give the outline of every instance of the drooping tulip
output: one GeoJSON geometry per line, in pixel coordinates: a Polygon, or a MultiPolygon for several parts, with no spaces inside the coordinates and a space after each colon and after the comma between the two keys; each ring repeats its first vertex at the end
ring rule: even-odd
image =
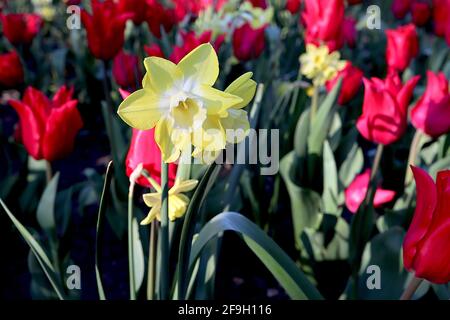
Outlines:
{"type": "Polygon", "coordinates": [[[413,91],[420,77],[416,76],[411,79],[404,85],[402,83],[397,73],[390,73],[385,80],[374,78],[368,79],[364,78],[365,93],[364,95],[363,112],[357,121],[357,129],[364,138],[375,143],[386,145],[393,143],[400,139],[403,135],[407,127],[407,112],[409,103],[413,94],[413,91]]]}
{"type": "Polygon", "coordinates": [[[24,73],[22,64],[19,56],[15,51],[11,51],[11,52],[0,54],[0,85],[10,88],[14,87],[24,82],[24,73]]]}
{"type": "Polygon", "coordinates": [[[416,57],[419,51],[419,45],[417,32],[414,24],[408,24],[408,25],[386,31],[387,37],[387,41],[386,58],[388,66],[391,70],[404,71],[409,65],[414,57],[416,57]]]}
{"type": "Polygon", "coordinates": [[[21,13],[12,13],[10,14],[0,14],[0,18],[2,25],[3,33],[5,37],[9,40],[9,42],[15,45],[23,44],[25,45],[29,45],[41,29],[43,21],[41,17],[37,14],[21,13]]]}
{"type": "MultiPolygon", "coordinates": [[[[363,173],[356,176],[352,183],[348,187],[345,191],[345,203],[350,212],[356,213],[363,202],[366,196],[370,181],[371,170],[367,169],[363,173]]],[[[375,192],[373,204],[375,208],[379,208],[385,204],[390,202],[394,199],[396,194],[395,191],[387,190],[381,188],[377,188],[375,192]]]]}
{"type": "Polygon", "coordinates": [[[423,95],[411,111],[411,121],[415,128],[432,137],[436,138],[450,131],[450,101],[449,82],[443,73],[436,74],[431,71],[427,71],[427,86],[424,94],[423,95]]]}
{"type": "Polygon", "coordinates": [[[247,61],[258,58],[261,55],[265,48],[265,30],[268,25],[264,25],[255,29],[251,25],[250,23],[246,23],[234,30],[232,38],[233,51],[236,58],[241,61],[247,61]]]}
{"type": "Polygon", "coordinates": [[[10,100],[9,103],[17,112],[20,119],[21,139],[26,149],[31,156],[38,160],[43,159],[51,161],[63,158],[72,152],[76,135],[81,128],[83,124],[80,114],[77,108],[77,100],[72,99],[73,90],[63,86],[56,93],[51,100],[49,99],[40,91],[31,87],[27,87],[22,101],[16,100],[10,100]]]}
{"type": "Polygon", "coordinates": [[[416,277],[425,279],[433,283],[442,284],[450,281],[450,252],[449,248],[450,238],[450,170],[441,171],[437,173],[436,184],[433,180],[424,170],[417,167],[411,167],[415,178],[417,194],[416,199],[416,207],[413,219],[406,234],[403,244],[403,259],[405,267],[409,271],[414,272],[416,277]]]}
{"type": "Polygon", "coordinates": [[[127,88],[136,88],[136,85],[142,81],[142,75],[139,66],[138,58],[136,55],[127,53],[122,51],[114,58],[113,62],[112,73],[117,84],[122,87],[127,88]]]}
{"type": "Polygon", "coordinates": [[[340,105],[344,105],[351,101],[357,93],[363,82],[363,72],[358,68],[352,65],[351,62],[347,62],[345,67],[343,70],[339,71],[336,77],[330,81],[329,80],[326,84],[327,91],[331,91],[336,84],[339,78],[343,78],[342,86],[338,102],[340,105]]]}
{"type": "Polygon", "coordinates": [[[112,0],[105,0],[103,3],[98,0],[92,0],[92,14],[89,14],[84,8],[81,12],[81,19],[86,29],[89,49],[96,58],[103,60],[109,60],[115,57],[123,47],[124,39],[124,32],[126,20],[132,17],[132,14],[128,13],[121,13],[117,3],[112,0]]]}

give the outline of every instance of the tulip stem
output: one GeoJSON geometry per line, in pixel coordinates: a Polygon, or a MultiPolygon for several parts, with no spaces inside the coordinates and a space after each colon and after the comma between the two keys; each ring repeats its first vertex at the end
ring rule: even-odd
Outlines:
{"type": "Polygon", "coordinates": [[[313,92],[311,104],[311,112],[310,117],[311,115],[311,121],[314,120],[316,114],[318,109],[319,88],[319,87],[315,85],[313,85],[313,92]]]}
{"type": "Polygon", "coordinates": [[[149,251],[148,271],[147,286],[147,300],[154,300],[155,296],[154,297],[155,289],[155,279],[156,263],[157,241],[157,221],[152,221],[150,228],[149,251]]]}
{"type": "Polygon", "coordinates": [[[422,282],[424,280],[416,277],[414,277],[410,282],[407,287],[403,293],[400,298],[400,300],[410,300],[422,282]]]}
{"type": "Polygon", "coordinates": [[[134,250],[133,227],[133,198],[135,182],[130,180],[129,192],[128,197],[128,254],[129,276],[130,300],[136,300],[135,278],[134,269],[134,250]]]}
{"type": "Polygon", "coordinates": [[[53,173],[51,163],[50,161],[46,161],[45,171],[46,175],[46,180],[47,184],[50,182],[53,176],[53,173]]]}
{"type": "Polygon", "coordinates": [[[169,259],[170,255],[169,250],[169,232],[168,199],[168,164],[162,158],[161,165],[161,186],[162,190],[161,201],[161,236],[160,240],[161,264],[160,271],[161,269],[161,277],[160,282],[161,286],[160,297],[164,300],[168,299],[169,283],[169,259]]]}
{"type": "Polygon", "coordinates": [[[406,170],[404,185],[407,186],[411,183],[412,179],[412,171],[409,166],[414,166],[416,163],[417,156],[419,151],[420,151],[420,144],[422,139],[422,135],[421,131],[417,130],[416,131],[410,147],[410,151],[408,159],[408,162],[406,170]]]}
{"type": "Polygon", "coordinates": [[[380,144],[378,144],[378,145],[371,172],[370,180],[367,193],[366,192],[365,204],[368,205],[372,202],[374,193],[376,189],[376,176],[379,169],[383,152],[384,148],[384,145],[380,144]]]}

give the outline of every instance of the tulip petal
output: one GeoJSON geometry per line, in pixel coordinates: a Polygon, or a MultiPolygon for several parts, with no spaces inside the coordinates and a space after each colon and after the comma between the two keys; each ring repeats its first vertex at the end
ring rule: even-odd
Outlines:
{"type": "Polygon", "coordinates": [[[179,67],[172,62],[168,60],[153,56],[145,58],[144,62],[145,68],[147,72],[144,77],[142,85],[144,89],[150,89],[157,94],[163,94],[168,90],[173,88],[175,84],[182,82],[183,76],[182,72],[179,67]]]}
{"type": "Polygon", "coordinates": [[[144,130],[150,129],[154,127],[157,121],[161,118],[162,112],[159,103],[159,97],[150,90],[142,89],[136,91],[127,97],[120,105],[118,109],[118,113],[122,120],[132,127],[137,129],[144,130]]]}
{"type": "Polygon", "coordinates": [[[420,76],[415,76],[406,82],[406,83],[400,91],[397,98],[398,104],[402,111],[406,114],[411,99],[413,94],[414,89],[419,81],[420,80],[420,76]]]}
{"type": "Polygon", "coordinates": [[[225,90],[226,92],[239,97],[243,99],[243,101],[233,107],[237,109],[242,108],[248,105],[253,98],[255,94],[256,90],[256,82],[253,80],[251,78],[253,74],[252,72],[247,72],[232,82],[225,90]]]}
{"type": "Polygon", "coordinates": [[[396,192],[394,191],[382,189],[380,188],[381,189],[377,189],[374,196],[374,207],[377,208],[378,208],[385,204],[390,202],[395,198],[396,192]]]}
{"type": "Polygon", "coordinates": [[[219,64],[217,55],[211,44],[207,43],[208,44],[202,44],[192,51],[181,60],[178,65],[185,77],[185,90],[189,91],[201,84],[211,86],[216,82],[219,74],[219,64]]]}
{"type": "Polygon", "coordinates": [[[418,246],[425,236],[430,226],[433,214],[437,204],[437,195],[436,186],[432,178],[424,170],[417,167],[411,166],[416,183],[417,196],[415,213],[403,243],[403,254],[404,264],[407,269],[410,270],[414,267],[416,254],[418,253],[418,246]]]}

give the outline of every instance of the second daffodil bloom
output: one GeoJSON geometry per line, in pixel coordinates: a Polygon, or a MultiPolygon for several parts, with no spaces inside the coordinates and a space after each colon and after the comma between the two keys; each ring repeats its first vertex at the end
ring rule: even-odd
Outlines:
{"type": "MultiPolygon", "coordinates": [[[[170,221],[172,221],[183,216],[186,212],[190,200],[184,193],[191,191],[197,186],[198,182],[197,180],[189,180],[181,181],[177,179],[173,187],[168,192],[169,211],[168,213],[170,221]]],[[[151,208],[151,209],[146,218],[141,221],[141,225],[148,225],[156,218],[159,222],[161,219],[161,197],[162,191],[160,185],[152,179],[150,181],[156,192],[152,193],[144,194],[143,198],[146,205],[151,208]]]]}
{"type": "Polygon", "coordinates": [[[336,51],[331,53],[330,52],[328,47],[324,45],[318,47],[312,44],[306,44],[306,52],[300,56],[300,61],[301,65],[300,70],[303,75],[312,80],[314,86],[322,86],[328,81],[334,78],[339,72],[345,68],[346,64],[346,60],[340,60],[340,53],[336,51]]]}
{"type": "Polygon", "coordinates": [[[247,73],[236,80],[227,90],[223,91],[213,88],[219,74],[219,67],[217,55],[210,43],[199,46],[188,54],[177,64],[159,57],[148,57],[143,61],[147,72],[143,80],[143,89],[138,90],[125,99],[119,107],[118,113],[125,122],[132,127],[142,130],[146,130],[155,127],[155,140],[160,148],[165,162],[175,162],[183,151],[190,150],[192,144],[194,148],[193,156],[198,156],[205,152],[214,154],[225,148],[227,141],[227,130],[249,129],[247,112],[240,110],[248,104],[254,96],[256,84],[251,78],[252,73],[247,73]]]}

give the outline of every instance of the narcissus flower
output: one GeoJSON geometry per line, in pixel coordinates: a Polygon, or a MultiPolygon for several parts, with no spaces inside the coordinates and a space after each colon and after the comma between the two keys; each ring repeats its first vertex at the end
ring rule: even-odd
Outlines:
{"type": "MultiPolygon", "coordinates": [[[[239,127],[223,127],[221,119],[228,118],[235,108],[249,101],[246,95],[242,97],[238,95],[243,93],[239,90],[234,90],[234,94],[216,89],[212,87],[216,81],[219,73],[218,56],[210,44],[202,44],[186,56],[177,64],[158,57],[150,57],[143,60],[147,72],[143,80],[143,89],[135,91],[119,105],[118,115],[130,126],[141,130],[146,130],[155,127],[155,140],[160,148],[165,162],[175,162],[183,151],[191,150],[191,144],[195,147],[198,156],[199,150],[209,152],[217,152],[224,149],[227,141],[226,130],[239,130],[242,122],[248,122],[248,118],[226,125],[235,125],[239,127]]],[[[249,83],[240,79],[237,87],[244,87],[249,83]]]]}
{"type": "Polygon", "coordinates": [[[449,248],[450,236],[450,170],[438,172],[436,182],[423,170],[416,167],[412,167],[413,172],[416,183],[417,194],[416,199],[416,207],[413,219],[407,232],[403,244],[403,257],[405,268],[410,271],[414,272],[416,277],[425,279],[431,282],[439,284],[448,283],[450,280],[450,252],[449,248]]]}
{"type": "Polygon", "coordinates": [[[20,58],[16,52],[12,51],[4,54],[0,54],[0,85],[10,88],[22,83],[23,83],[24,79],[24,73],[22,64],[20,58]]]}
{"type": "Polygon", "coordinates": [[[31,87],[27,87],[22,101],[14,100],[8,101],[11,105],[18,113],[20,120],[21,137],[25,147],[30,155],[37,160],[44,159],[48,161],[52,161],[62,158],[70,153],[73,148],[75,138],[83,123],[77,107],[77,100],[72,99],[73,89],[62,86],[50,101],[42,92],[31,87]]]}
{"type": "MultiPolygon", "coordinates": [[[[197,186],[198,182],[197,180],[190,180],[180,181],[177,179],[173,187],[169,190],[168,195],[169,210],[168,214],[170,221],[172,221],[183,216],[186,212],[190,200],[184,193],[191,191],[197,186]]],[[[161,206],[161,197],[162,191],[160,185],[156,183],[153,179],[150,179],[152,185],[156,192],[152,193],[144,194],[143,197],[145,204],[151,209],[146,218],[141,223],[141,225],[149,225],[155,218],[160,222],[161,206]]]]}
{"type": "Polygon", "coordinates": [[[346,61],[340,60],[340,52],[334,52],[330,53],[329,47],[323,45],[318,47],[311,44],[307,44],[305,53],[300,56],[300,64],[301,62],[300,70],[303,75],[312,80],[315,86],[319,86],[323,85],[328,81],[334,78],[338,73],[340,71],[344,69],[346,65],[346,61]]]}

